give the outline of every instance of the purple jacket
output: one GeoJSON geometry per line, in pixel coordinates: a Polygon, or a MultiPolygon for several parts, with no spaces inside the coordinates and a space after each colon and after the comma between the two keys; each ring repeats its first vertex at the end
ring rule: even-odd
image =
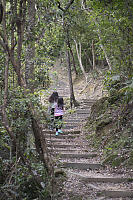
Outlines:
{"type": "Polygon", "coordinates": [[[54,116],[62,116],[64,114],[64,110],[60,107],[59,108],[57,104],[56,104],[54,112],[54,116]]]}

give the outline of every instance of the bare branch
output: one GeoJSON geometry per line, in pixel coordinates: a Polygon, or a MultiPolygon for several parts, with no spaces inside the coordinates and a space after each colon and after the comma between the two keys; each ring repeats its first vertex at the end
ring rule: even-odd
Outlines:
{"type": "Polygon", "coordinates": [[[58,8],[64,12],[66,12],[72,4],[73,4],[74,0],[70,0],[70,1],[66,7],[65,8],[65,9],[61,7],[61,5],[59,1],[57,2],[58,4],[58,8]]]}
{"type": "Polygon", "coordinates": [[[66,7],[65,10],[66,12],[72,4],[73,4],[74,0],[70,0],[70,1],[66,7]]]}
{"type": "Polygon", "coordinates": [[[57,3],[58,3],[58,8],[64,12],[66,11],[61,7],[59,0],[57,3]]]}
{"type": "Polygon", "coordinates": [[[0,24],[2,22],[3,16],[3,6],[0,0],[0,24]]]}

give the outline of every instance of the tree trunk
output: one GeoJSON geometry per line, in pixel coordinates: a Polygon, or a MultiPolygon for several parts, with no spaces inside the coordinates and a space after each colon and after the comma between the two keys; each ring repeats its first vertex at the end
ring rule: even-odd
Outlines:
{"type": "Polygon", "coordinates": [[[70,51],[72,58],[73,65],[74,71],[76,75],[77,78],[78,75],[78,71],[77,71],[74,57],[72,49],[70,47],[70,51]]]}
{"type": "Polygon", "coordinates": [[[70,55],[70,51],[71,47],[70,49],[71,45],[70,47],[69,35],[69,31],[67,26],[65,27],[64,27],[66,31],[65,30],[66,34],[66,44],[69,50],[67,50],[67,56],[68,70],[69,83],[70,91],[70,103],[71,109],[73,104],[75,105],[73,106],[77,106],[77,104],[74,93],[73,86],[72,75],[71,68],[70,55]]]}
{"type": "Polygon", "coordinates": [[[69,50],[68,49],[67,54],[68,68],[68,74],[69,80],[70,94],[70,104],[71,108],[72,108],[73,103],[75,107],[76,105],[75,106],[76,102],[73,89],[72,75],[71,70],[70,56],[69,50]]]}
{"type": "MultiPolygon", "coordinates": [[[[77,78],[78,73],[76,67],[73,53],[70,43],[69,38],[68,38],[67,42],[68,40],[68,45],[70,52],[70,53],[72,57],[73,67],[77,78]]],[[[70,35],[66,36],[69,37],[69,36],[70,35]]]]}
{"type": "Polygon", "coordinates": [[[78,50],[78,45],[76,41],[77,40],[74,40],[76,47],[77,55],[80,67],[85,78],[87,84],[87,78],[88,78],[82,63],[81,54],[81,44],[79,41],[79,48],[78,50]]]}
{"type": "Polygon", "coordinates": [[[93,71],[96,67],[95,62],[95,51],[94,44],[94,40],[92,40],[92,50],[93,62],[93,71]]]}
{"type": "MultiPolygon", "coordinates": [[[[101,41],[101,45],[100,45],[104,53],[106,61],[107,61],[109,68],[110,71],[112,68],[111,63],[109,59],[106,51],[103,45],[102,46],[102,42],[101,41]]],[[[99,40],[102,41],[100,34],[98,32],[99,40]]]]}
{"type": "Polygon", "coordinates": [[[86,0],[82,0],[81,3],[81,8],[85,9],[86,7],[86,0]]]}
{"type": "Polygon", "coordinates": [[[68,51],[67,49],[67,53],[68,67],[68,74],[69,78],[70,94],[70,103],[72,109],[72,104],[74,104],[74,106],[77,106],[78,104],[75,99],[73,87],[72,77],[71,68],[70,58],[70,54],[69,52],[71,48],[69,39],[69,28],[67,22],[65,20],[65,14],[66,12],[72,4],[73,4],[74,0],[70,0],[68,4],[66,5],[65,9],[60,6],[60,2],[58,0],[58,8],[63,11],[63,25],[64,31],[66,34],[66,44],[69,49],[68,51]]]}
{"type": "Polygon", "coordinates": [[[89,63],[90,64],[90,68],[94,68],[93,67],[90,57],[87,55],[87,51],[85,49],[86,60],[88,61],[87,64],[89,63]]]}
{"type": "Polygon", "coordinates": [[[27,32],[26,36],[27,36],[28,45],[26,49],[26,57],[25,74],[26,83],[29,89],[30,88],[31,88],[33,92],[34,85],[33,87],[34,73],[34,65],[35,49],[34,29],[35,27],[35,12],[36,14],[35,5],[35,0],[28,0],[28,23],[27,32]]]}
{"type": "Polygon", "coordinates": [[[97,30],[99,39],[101,43],[101,47],[104,53],[106,61],[107,61],[109,68],[110,71],[112,68],[111,63],[108,57],[107,53],[103,44],[102,45],[101,33],[99,29],[99,25],[97,21],[95,19],[94,21],[98,28],[97,30]]]}

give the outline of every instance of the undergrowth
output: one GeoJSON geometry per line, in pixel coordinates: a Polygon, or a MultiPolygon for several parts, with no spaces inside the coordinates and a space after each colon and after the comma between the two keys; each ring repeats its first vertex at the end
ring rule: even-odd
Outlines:
{"type": "MultiPolygon", "coordinates": [[[[133,167],[133,111],[133,92],[131,87],[129,91],[128,89],[128,95],[130,96],[127,96],[127,91],[125,94],[125,89],[122,88],[125,87],[123,83],[122,87],[115,88],[116,84],[114,84],[112,88],[113,92],[112,94],[112,90],[108,97],[104,97],[100,99],[92,106],[91,110],[91,114],[84,128],[86,133],[86,136],[90,145],[91,145],[97,149],[99,149],[104,152],[103,153],[103,163],[105,164],[109,164],[114,167],[124,166],[131,168],[133,167]]],[[[118,83],[117,81],[117,85],[118,87],[118,83]]]]}

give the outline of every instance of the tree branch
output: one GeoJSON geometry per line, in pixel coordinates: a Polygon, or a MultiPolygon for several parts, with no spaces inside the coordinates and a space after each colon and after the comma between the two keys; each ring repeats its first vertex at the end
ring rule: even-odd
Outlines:
{"type": "Polygon", "coordinates": [[[59,0],[57,3],[58,3],[58,8],[64,12],[66,11],[61,7],[59,0]]]}
{"type": "Polygon", "coordinates": [[[74,0],[70,0],[70,1],[66,7],[65,10],[66,12],[72,4],[73,4],[74,0]]]}
{"type": "Polygon", "coordinates": [[[0,24],[2,22],[3,16],[3,6],[0,0],[0,24]]]}
{"type": "Polygon", "coordinates": [[[61,5],[59,1],[57,2],[58,4],[58,8],[64,12],[66,12],[72,4],[73,4],[74,0],[70,0],[70,1],[66,7],[65,8],[65,9],[61,7],[61,5]]]}

